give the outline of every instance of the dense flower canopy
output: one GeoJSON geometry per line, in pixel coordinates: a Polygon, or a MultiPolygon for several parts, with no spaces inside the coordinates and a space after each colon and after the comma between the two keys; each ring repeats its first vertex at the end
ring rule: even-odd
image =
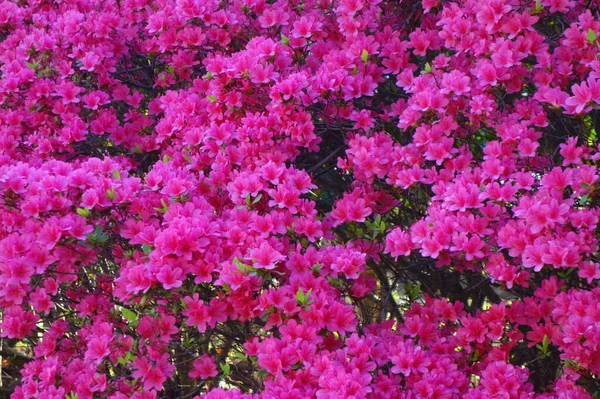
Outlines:
{"type": "Polygon", "coordinates": [[[171,398],[244,399],[598,398],[600,388],[600,255],[598,228],[600,217],[600,3],[595,0],[23,0],[1,1],[0,14],[0,331],[5,348],[30,348],[23,368],[4,370],[13,399],[171,398]]]}

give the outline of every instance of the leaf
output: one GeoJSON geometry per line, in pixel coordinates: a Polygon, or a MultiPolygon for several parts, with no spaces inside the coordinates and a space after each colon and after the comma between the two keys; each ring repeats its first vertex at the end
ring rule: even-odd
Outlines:
{"type": "Polygon", "coordinates": [[[78,215],[87,218],[90,214],[90,210],[86,208],[77,208],[76,212],[77,212],[78,215]]]}
{"type": "Polygon", "coordinates": [[[365,49],[363,49],[361,55],[361,60],[365,63],[367,63],[369,55],[368,51],[365,49]]]}
{"type": "Polygon", "coordinates": [[[249,357],[245,354],[241,352],[235,351],[234,353],[233,351],[233,356],[240,359],[247,360],[248,358],[249,357]]]}
{"type": "Polygon", "coordinates": [[[229,375],[231,372],[230,365],[226,363],[223,363],[219,365],[221,369],[225,375],[229,375]]]}
{"type": "Polygon", "coordinates": [[[112,173],[113,178],[118,179],[116,180],[121,180],[120,172],[118,170],[114,170],[112,173]]]}
{"type": "Polygon", "coordinates": [[[136,313],[126,308],[122,307],[120,311],[125,320],[132,323],[137,322],[138,317],[136,313]]]}
{"type": "Polygon", "coordinates": [[[260,369],[258,372],[259,377],[263,378],[269,375],[269,372],[268,371],[264,369],[260,369]]]}
{"type": "Polygon", "coordinates": [[[296,299],[299,305],[304,306],[310,303],[313,301],[309,301],[312,291],[312,289],[309,289],[305,294],[301,287],[299,288],[296,294],[296,299]]]}
{"type": "Polygon", "coordinates": [[[281,34],[281,40],[282,44],[287,45],[289,45],[290,41],[289,37],[285,36],[287,35],[281,34]]]}
{"type": "Polygon", "coordinates": [[[411,303],[415,301],[420,293],[421,291],[421,286],[420,282],[415,283],[411,282],[408,282],[405,287],[405,290],[408,298],[411,303]]]}
{"type": "Polygon", "coordinates": [[[206,97],[208,98],[207,99],[212,103],[213,103],[217,102],[217,98],[215,96],[211,95],[210,95],[206,97]]]}
{"type": "Polygon", "coordinates": [[[304,290],[303,292],[302,288],[299,288],[296,294],[296,299],[298,303],[302,304],[304,301],[304,290]]]}
{"type": "Polygon", "coordinates": [[[168,210],[168,206],[164,199],[161,199],[162,208],[155,208],[153,209],[161,213],[166,213],[168,210]]]}
{"type": "Polygon", "coordinates": [[[597,34],[590,28],[589,30],[588,28],[587,36],[586,34],[587,39],[590,43],[594,43],[597,39],[597,34]]]}
{"type": "Polygon", "coordinates": [[[546,335],[544,335],[543,339],[541,344],[536,345],[536,347],[539,351],[542,357],[543,358],[547,357],[549,352],[548,350],[549,344],[549,337],[546,335]]]}
{"type": "Polygon", "coordinates": [[[114,200],[116,197],[116,193],[113,186],[113,188],[106,190],[107,197],[111,200],[114,200]]]}
{"type": "Polygon", "coordinates": [[[254,271],[255,269],[251,266],[246,264],[241,261],[240,261],[237,257],[233,259],[232,263],[237,267],[240,272],[244,274],[248,271],[250,270],[254,271]]]}

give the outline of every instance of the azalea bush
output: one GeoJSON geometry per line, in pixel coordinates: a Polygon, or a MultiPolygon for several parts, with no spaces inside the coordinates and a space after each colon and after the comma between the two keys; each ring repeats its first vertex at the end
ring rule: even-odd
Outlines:
{"type": "Polygon", "coordinates": [[[245,399],[600,398],[600,263],[598,226],[600,215],[600,154],[597,135],[600,124],[600,4],[593,0],[102,0],[5,0],[0,2],[0,299],[3,351],[21,352],[27,361],[18,368],[7,357],[2,380],[14,399],[170,398],[245,399]]]}

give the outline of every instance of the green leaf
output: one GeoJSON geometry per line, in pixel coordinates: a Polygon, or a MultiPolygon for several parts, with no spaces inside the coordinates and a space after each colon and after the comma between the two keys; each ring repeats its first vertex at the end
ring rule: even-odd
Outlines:
{"type": "Polygon", "coordinates": [[[541,12],[543,10],[543,6],[541,2],[541,1],[538,0],[537,2],[536,0],[535,7],[534,11],[539,12],[541,12]]]}
{"type": "Polygon", "coordinates": [[[122,316],[129,322],[135,323],[136,322],[137,322],[138,317],[136,313],[126,308],[122,307],[120,311],[121,311],[122,316]]]}
{"type": "Polygon", "coordinates": [[[240,359],[245,360],[249,359],[247,358],[249,357],[245,354],[241,352],[235,351],[234,353],[233,351],[233,356],[240,359]]]}
{"type": "Polygon", "coordinates": [[[136,378],[132,380],[125,380],[124,384],[131,386],[131,387],[135,387],[138,381],[138,378],[136,378]]]}
{"type": "Polygon", "coordinates": [[[168,210],[168,206],[164,199],[161,199],[162,208],[155,208],[153,209],[161,213],[166,213],[168,210]]]}
{"type": "Polygon", "coordinates": [[[86,208],[77,208],[76,212],[77,212],[78,215],[86,218],[89,217],[90,213],[90,210],[86,208]]]}
{"type": "Polygon", "coordinates": [[[219,365],[221,369],[225,375],[229,375],[231,372],[230,365],[226,363],[223,363],[219,365]]]}
{"type": "Polygon", "coordinates": [[[296,294],[296,298],[297,302],[300,306],[304,306],[308,304],[312,303],[312,301],[309,301],[312,291],[312,289],[309,289],[305,294],[301,287],[299,288],[296,294]]]}
{"type": "Polygon", "coordinates": [[[111,200],[114,200],[116,197],[116,193],[113,186],[113,188],[106,190],[107,197],[111,200]]]}
{"type": "Polygon", "coordinates": [[[260,369],[258,372],[259,377],[263,378],[269,375],[269,372],[268,371],[264,369],[260,369]]]}
{"type": "Polygon", "coordinates": [[[420,282],[414,283],[412,282],[408,282],[405,286],[406,295],[411,303],[415,301],[420,293],[421,291],[421,287],[420,282]]]}
{"type": "Polygon", "coordinates": [[[250,265],[245,264],[236,257],[237,258],[234,258],[232,262],[238,269],[241,273],[245,274],[249,271],[254,272],[252,271],[256,271],[256,269],[250,265]]]}
{"type": "Polygon", "coordinates": [[[207,99],[212,103],[213,103],[217,102],[217,98],[215,96],[211,95],[210,95],[206,97],[208,98],[207,99]]]}
{"type": "Polygon", "coordinates": [[[540,358],[545,358],[549,356],[549,352],[548,348],[549,344],[549,339],[547,335],[545,335],[542,340],[542,344],[540,344],[536,345],[536,347],[540,353],[540,358]]]}
{"type": "Polygon", "coordinates": [[[303,292],[302,288],[299,288],[296,294],[296,299],[299,304],[303,303],[304,299],[304,290],[303,292]]]}
{"type": "Polygon", "coordinates": [[[290,41],[289,37],[285,36],[287,35],[281,34],[281,42],[285,45],[289,45],[290,41]]]}
{"type": "Polygon", "coordinates": [[[361,60],[365,63],[367,63],[369,56],[369,54],[367,50],[365,49],[363,49],[361,55],[361,60]]]}
{"type": "Polygon", "coordinates": [[[141,248],[142,248],[142,252],[146,255],[150,255],[148,254],[152,251],[152,247],[150,245],[144,244],[143,244],[141,248]]]}
{"type": "Polygon", "coordinates": [[[112,175],[114,179],[121,180],[120,172],[118,170],[114,170],[112,173],[112,175]]]}
{"type": "Polygon", "coordinates": [[[588,146],[592,146],[596,140],[597,138],[597,133],[595,128],[592,128],[590,131],[587,141],[588,146]]]}
{"type": "Polygon", "coordinates": [[[597,39],[597,34],[590,28],[589,30],[588,28],[587,36],[586,34],[587,39],[590,43],[594,43],[597,39]]]}
{"type": "Polygon", "coordinates": [[[427,73],[431,73],[432,71],[432,69],[430,63],[426,63],[425,66],[425,72],[427,73]]]}

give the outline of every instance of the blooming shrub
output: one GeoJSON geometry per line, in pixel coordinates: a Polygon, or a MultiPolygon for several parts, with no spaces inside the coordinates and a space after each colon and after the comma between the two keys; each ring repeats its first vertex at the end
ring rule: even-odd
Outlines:
{"type": "Polygon", "coordinates": [[[205,0],[5,1],[0,1],[0,334],[8,346],[29,345],[31,358],[14,377],[12,399],[170,398],[255,399],[593,398],[600,393],[600,277],[598,235],[600,208],[598,130],[600,126],[600,4],[593,0],[403,0],[205,0]]]}

